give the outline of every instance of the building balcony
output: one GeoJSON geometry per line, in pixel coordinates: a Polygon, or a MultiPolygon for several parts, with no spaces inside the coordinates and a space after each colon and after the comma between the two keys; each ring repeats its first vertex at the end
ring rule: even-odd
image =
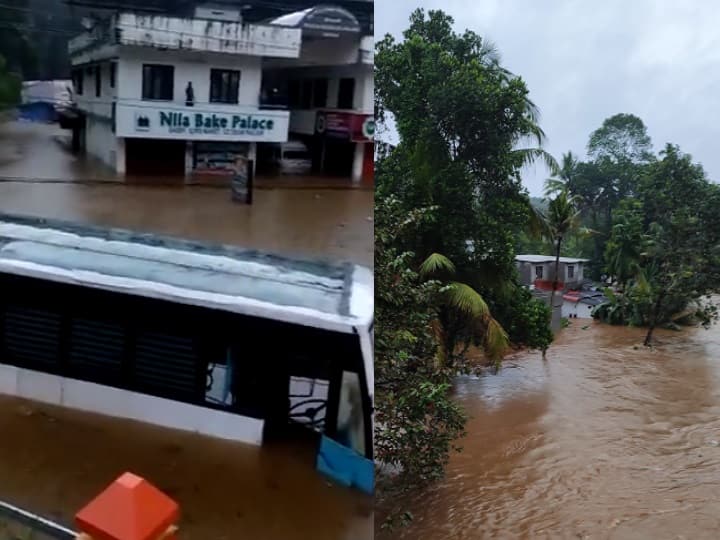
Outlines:
{"type": "Polygon", "coordinates": [[[238,22],[146,15],[131,13],[121,13],[109,19],[98,23],[93,29],[70,40],[68,44],[69,55],[75,56],[94,48],[118,45],[149,47],[166,50],[177,50],[283,58],[299,58],[301,48],[301,30],[260,24],[245,24],[238,22]]]}
{"type": "Polygon", "coordinates": [[[120,100],[115,107],[115,132],[118,137],[195,140],[217,141],[282,142],[287,141],[289,129],[289,111],[231,104],[199,103],[189,106],[175,102],[132,100],[120,100]]]}

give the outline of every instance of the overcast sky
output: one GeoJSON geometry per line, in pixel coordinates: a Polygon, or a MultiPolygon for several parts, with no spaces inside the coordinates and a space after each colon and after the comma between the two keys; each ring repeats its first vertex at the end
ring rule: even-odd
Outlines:
{"type": "MultiPolygon", "coordinates": [[[[442,9],[454,17],[456,32],[468,28],[495,43],[501,54],[504,66],[526,80],[531,98],[541,110],[540,124],[548,136],[546,147],[557,159],[568,149],[584,157],[589,134],[606,118],[619,112],[636,114],[646,123],[656,151],[671,141],[704,166],[712,181],[720,181],[720,32],[720,3],[713,0],[672,1],[658,0],[607,0],[591,2],[578,0],[424,0],[419,4],[410,0],[375,0],[375,20],[376,38],[389,33],[400,38],[413,8],[442,9]]],[[[539,164],[523,172],[523,180],[532,195],[540,195],[547,173],[539,164]]]]}

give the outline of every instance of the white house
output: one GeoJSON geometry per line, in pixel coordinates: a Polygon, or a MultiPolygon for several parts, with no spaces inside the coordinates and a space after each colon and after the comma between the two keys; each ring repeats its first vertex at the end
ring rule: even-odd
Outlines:
{"type": "Polygon", "coordinates": [[[299,59],[269,58],[264,61],[263,85],[266,98],[271,100],[276,95],[290,110],[290,137],[303,141],[310,150],[316,171],[330,175],[351,177],[356,182],[372,183],[374,172],[374,39],[351,12],[339,6],[322,5],[279,17],[270,22],[274,25],[300,29],[302,33],[301,53],[299,59]]]}
{"type": "MultiPolygon", "coordinates": [[[[552,288],[555,270],[555,257],[551,256],[531,254],[522,254],[515,257],[521,281],[525,285],[533,285],[539,288],[552,288]]],[[[585,279],[584,272],[584,267],[588,260],[580,258],[560,257],[559,274],[558,278],[559,286],[566,289],[579,287],[585,279]]]]}
{"type": "Polygon", "coordinates": [[[198,7],[193,18],[120,12],[93,24],[89,30],[69,42],[76,102],[80,114],[74,128],[78,145],[121,175],[191,176],[194,172],[226,167],[244,159],[255,159],[257,142],[283,142],[288,139],[290,111],[262,107],[261,98],[263,60],[268,58],[299,59],[301,52],[302,29],[274,25],[242,23],[240,9],[208,10],[198,7]]]}

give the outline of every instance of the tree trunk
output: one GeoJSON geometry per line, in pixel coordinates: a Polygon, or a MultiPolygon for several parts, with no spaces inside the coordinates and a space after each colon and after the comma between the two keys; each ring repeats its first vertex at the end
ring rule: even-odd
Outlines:
{"type": "Polygon", "coordinates": [[[654,330],[656,327],[658,322],[661,305],[665,295],[660,293],[653,309],[652,318],[643,344],[647,347],[650,347],[652,343],[652,338],[654,330]]]}
{"type": "Polygon", "coordinates": [[[559,281],[558,277],[559,277],[559,262],[560,257],[561,247],[562,238],[559,237],[556,239],[555,268],[553,280],[553,294],[556,289],[559,281]]]}
{"type": "Polygon", "coordinates": [[[655,324],[653,322],[649,327],[643,344],[644,344],[645,347],[650,347],[652,342],[652,336],[655,328],[655,324]]]}

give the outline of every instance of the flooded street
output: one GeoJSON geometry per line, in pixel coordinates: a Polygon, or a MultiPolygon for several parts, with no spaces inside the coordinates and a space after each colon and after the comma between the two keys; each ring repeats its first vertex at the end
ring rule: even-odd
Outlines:
{"type": "MultiPolygon", "coordinates": [[[[285,444],[260,448],[142,424],[37,404],[0,395],[0,499],[71,526],[74,513],[125,470],[145,477],[178,501],[181,507],[181,538],[203,540],[359,540],[373,536],[372,498],[331,484],[315,471],[315,455],[312,448],[285,444]]],[[[120,184],[98,166],[71,156],[57,138],[67,135],[54,126],[33,124],[0,124],[0,212],[23,214],[121,227],[308,257],[345,260],[373,266],[373,191],[312,188],[302,189],[257,189],[252,207],[232,203],[229,188],[190,186],[145,186],[120,184]]],[[[0,539],[6,533],[0,521],[0,539]]]]}
{"type": "Polygon", "coordinates": [[[181,508],[181,535],[183,539],[212,540],[352,540],[370,538],[372,534],[372,500],[349,490],[331,485],[314,471],[314,454],[307,447],[269,446],[262,448],[218,440],[130,421],[83,413],[0,396],[0,479],[0,498],[71,527],[75,513],[124,471],[130,471],[143,476],[178,501],[181,508]]]}
{"type": "Polygon", "coordinates": [[[111,175],[100,167],[69,155],[57,139],[67,134],[53,125],[25,124],[0,125],[0,212],[26,214],[141,230],[207,241],[225,243],[301,256],[346,260],[369,266],[373,264],[373,192],[369,190],[339,189],[257,189],[252,207],[231,202],[229,187],[126,185],[115,181],[111,175]]]}
{"type": "Polygon", "coordinates": [[[720,527],[720,327],[659,333],[660,344],[652,351],[641,346],[644,330],[599,325],[574,321],[571,327],[562,331],[544,363],[538,353],[525,353],[509,361],[498,376],[461,379],[457,386],[457,397],[471,417],[467,427],[468,435],[460,442],[464,452],[452,456],[445,481],[411,503],[415,522],[397,538],[460,539],[502,538],[681,539],[717,538],[720,527]]]}

